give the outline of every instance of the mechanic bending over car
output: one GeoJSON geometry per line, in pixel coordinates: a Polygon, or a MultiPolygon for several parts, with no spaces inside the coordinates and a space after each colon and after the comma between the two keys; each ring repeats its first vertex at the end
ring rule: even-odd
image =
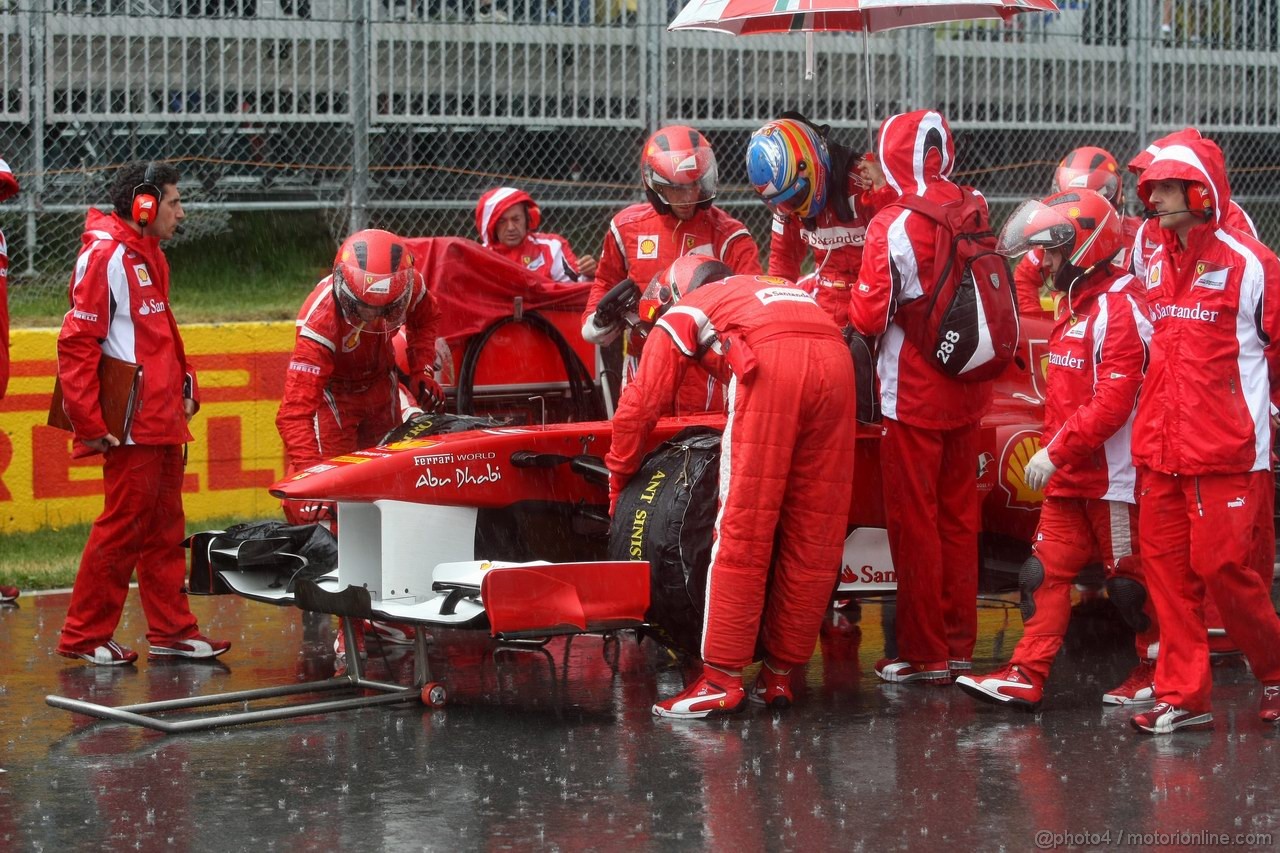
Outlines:
{"type": "Polygon", "coordinates": [[[536,231],[542,219],[540,208],[528,193],[513,187],[498,187],[483,194],[478,201],[475,212],[475,225],[482,245],[542,276],[551,281],[568,282],[594,278],[597,262],[591,255],[576,258],[566,238],[558,234],[536,231]]]}
{"type": "Polygon", "coordinates": [[[1052,662],[1062,644],[1070,619],[1072,581],[1097,553],[1102,559],[1109,597],[1135,635],[1138,663],[1124,682],[1101,697],[1104,704],[1127,705],[1154,703],[1155,653],[1159,637],[1144,580],[1136,536],[1138,518],[1136,474],[1130,448],[1135,404],[1147,362],[1151,325],[1146,316],[1145,285],[1113,263],[1127,244],[1120,216],[1108,198],[1090,189],[1070,189],[1023,203],[1005,223],[997,250],[1010,258],[1038,248],[1043,269],[1061,298],[1059,314],[1049,338],[1043,446],[1026,463],[1023,474],[1029,488],[1045,493],[1031,555],[1019,574],[1024,631],[1007,666],[985,675],[960,675],[955,683],[978,699],[1024,710],[1039,708],[1052,662]]]}
{"type": "Polygon", "coordinates": [[[814,125],[798,113],[790,112],[753,133],[748,143],[746,162],[748,177],[758,195],[773,213],[768,274],[788,279],[812,294],[842,330],[848,323],[849,288],[856,282],[861,265],[866,227],[876,210],[896,198],[896,192],[886,184],[874,155],[859,155],[829,139],[829,127],[814,125]],[[801,265],[808,246],[813,248],[815,271],[801,278],[801,265]]]}
{"type": "MultiPolygon", "coordinates": [[[[639,170],[647,202],[629,206],[612,217],[583,317],[583,339],[603,347],[613,343],[624,329],[621,317],[596,315],[599,300],[625,279],[635,282],[642,288],[682,256],[693,255],[720,260],[735,274],[760,274],[759,249],[745,225],[713,205],[719,185],[715,154],[703,135],[691,127],[675,125],[659,129],[645,142],[639,170]]],[[[691,370],[669,414],[691,414],[724,410],[724,389],[700,370],[691,370]]],[[[623,337],[622,387],[630,381],[637,367],[641,345],[640,337],[628,334],[623,337]]]]}
{"type": "Polygon", "coordinates": [[[1212,727],[1210,663],[1204,612],[1206,594],[1218,600],[1229,637],[1238,644],[1263,688],[1258,714],[1266,721],[1280,721],[1280,620],[1256,566],[1254,494],[1270,474],[1272,434],[1280,401],[1280,300],[1273,299],[1280,276],[1280,259],[1256,238],[1227,224],[1230,194],[1222,152],[1214,142],[1201,138],[1167,144],[1155,155],[1138,182],[1139,196],[1159,218],[1158,242],[1146,272],[1146,291],[1153,328],[1150,365],[1134,418],[1132,449],[1142,486],[1139,537],[1146,575],[1162,633],[1155,683],[1157,705],[1130,720],[1135,729],[1152,734],[1212,727]]]}
{"type": "Polygon", "coordinates": [[[163,162],[133,162],[117,170],[108,192],[114,211],[89,210],[70,286],[70,305],[58,337],[58,377],[64,395],[63,406],[75,436],[73,457],[103,454],[104,511],[93,523],[77,573],[57,653],[104,667],[133,664],[139,654],[113,640],[135,571],[148,628],[149,658],[214,658],[229,650],[231,643],[202,636],[183,587],[186,578],[185,523],[182,494],[186,443],[193,439],[187,424],[199,409],[196,375],[186,357],[170,301],[170,269],[160,244],[179,233],[184,215],[178,184],[180,176],[175,167],[163,162]],[[139,384],[134,414],[120,436],[109,432],[100,401],[100,366],[105,356],[139,365],[146,380],[139,384]]]}
{"type": "Polygon", "coordinates": [[[839,570],[853,481],[855,392],[853,366],[841,332],[811,296],[785,280],[764,276],[734,276],[724,263],[698,255],[682,257],[650,284],[642,301],[641,316],[657,319],[633,379],[624,390],[613,423],[613,441],[605,461],[610,471],[610,515],[620,493],[639,468],[652,427],[671,409],[687,371],[697,364],[727,385],[730,400],[720,458],[720,499],[707,581],[701,651],[704,667],[699,679],[678,694],[652,705],[655,716],[697,719],[741,711],[749,700],[775,708],[787,708],[793,700],[789,673],[811,657],[839,570]],[[741,673],[754,659],[758,637],[765,652],[765,663],[748,695],[741,673]],[[769,580],[775,542],[777,557],[769,580]]]}
{"type": "MultiPolygon", "coordinates": [[[[410,390],[422,410],[433,411],[444,403],[443,391],[434,377],[438,318],[433,298],[414,264],[414,257],[401,238],[386,231],[370,229],[354,233],[340,246],[330,275],[321,280],[304,302],[297,319],[297,331],[276,423],[285,447],[288,477],[324,460],[377,444],[387,432],[402,422],[402,403],[393,342],[395,334],[403,325],[406,331],[410,390]]],[[[301,506],[286,500],[282,506],[289,523],[336,522],[336,505],[324,500],[301,506]]],[[[385,640],[407,644],[413,642],[412,626],[371,622],[371,629],[385,640]]],[[[344,653],[343,633],[339,633],[335,651],[344,653]]]]}

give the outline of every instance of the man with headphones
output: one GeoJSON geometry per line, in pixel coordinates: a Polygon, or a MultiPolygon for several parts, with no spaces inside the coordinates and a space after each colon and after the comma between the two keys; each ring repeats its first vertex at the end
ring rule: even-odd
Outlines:
{"type": "Polygon", "coordinates": [[[1158,244],[1146,270],[1146,295],[1153,328],[1149,367],[1134,415],[1132,451],[1140,482],[1139,545],[1161,633],[1154,687],[1156,706],[1131,718],[1134,728],[1154,735],[1212,727],[1210,662],[1204,611],[1206,594],[1220,603],[1227,632],[1247,657],[1252,671],[1263,685],[1258,715],[1269,724],[1280,720],[1280,625],[1266,585],[1256,570],[1253,543],[1258,481],[1269,476],[1273,421],[1280,399],[1280,303],[1274,297],[1274,283],[1280,279],[1280,258],[1255,238],[1225,222],[1231,201],[1222,151],[1211,140],[1195,137],[1164,146],[1138,181],[1138,195],[1159,220],[1158,244]]]}
{"type": "Polygon", "coordinates": [[[171,307],[169,265],[159,244],[180,232],[184,213],[178,188],[179,172],[169,164],[137,162],[119,168],[108,192],[114,210],[108,213],[90,208],[70,286],[70,303],[58,340],[58,373],[64,395],[64,408],[74,430],[74,457],[103,454],[104,511],[94,522],[81,560],[57,652],[63,656],[103,666],[131,665],[139,655],[113,639],[136,568],[151,658],[213,658],[229,650],[230,642],[203,637],[183,591],[186,568],[184,549],[185,521],[181,495],[185,443],[193,439],[187,425],[199,408],[196,377],[188,361],[171,307]],[[140,365],[143,376],[131,421],[123,435],[113,435],[107,428],[100,405],[99,366],[104,355],[140,365]]]}

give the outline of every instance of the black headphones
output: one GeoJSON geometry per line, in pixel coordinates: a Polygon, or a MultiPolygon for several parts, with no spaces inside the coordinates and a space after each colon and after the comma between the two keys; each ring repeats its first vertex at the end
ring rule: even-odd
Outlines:
{"type": "Polygon", "coordinates": [[[133,221],[141,227],[147,226],[157,211],[162,193],[155,183],[157,166],[153,160],[147,164],[142,181],[133,190],[131,210],[133,221]]]}

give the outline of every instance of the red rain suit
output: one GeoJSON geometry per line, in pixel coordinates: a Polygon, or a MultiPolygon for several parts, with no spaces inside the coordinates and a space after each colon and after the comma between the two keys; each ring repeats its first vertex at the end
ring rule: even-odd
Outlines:
{"type": "Polygon", "coordinates": [[[1156,674],[1157,699],[1197,713],[1209,710],[1211,683],[1203,605],[1206,593],[1227,605],[1221,612],[1228,633],[1249,659],[1254,674],[1265,684],[1280,684],[1280,624],[1255,561],[1257,481],[1269,477],[1271,450],[1270,412],[1280,399],[1280,302],[1273,283],[1280,279],[1280,260],[1255,238],[1224,224],[1231,198],[1221,151],[1209,140],[1193,139],[1163,147],[1143,174],[1138,190],[1146,202],[1153,180],[1191,180],[1205,187],[1213,200],[1210,219],[1191,228],[1184,248],[1176,232],[1163,229],[1147,273],[1147,299],[1154,328],[1150,366],[1134,420],[1133,455],[1142,481],[1140,539],[1147,578],[1161,626],[1161,645],[1156,674]]]}
{"type": "Polygon", "coordinates": [[[812,297],[788,282],[771,277],[735,276],[694,290],[662,316],[648,342],[634,381],[624,391],[615,417],[612,444],[606,459],[615,495],[639,467],[651,429],[673,402],[685,371],[697,361],[728,386],[730,399],[720,462],[719,503],[705,600],[702,657],[707,664],[733,671],[751,663],[762,618],[764,650],[778,663],[793,667],[810,659],[840,565],[853,483],[855,394],[852,363],[839,330],[812,297]],[[777,559],[771,582],[768,571],[777,541],[777,559]]]}

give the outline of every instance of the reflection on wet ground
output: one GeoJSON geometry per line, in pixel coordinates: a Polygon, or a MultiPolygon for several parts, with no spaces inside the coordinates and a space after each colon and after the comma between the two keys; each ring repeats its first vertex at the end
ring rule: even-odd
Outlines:
{"type": "MultiPolygon", "coordinates": [[[[44,705],[50,692],[115,705],[302,681],[332,674],[333,619],[226,596],[193,600],[203,627],[235,644],[222,663],[141,662],[137,668],[93,668],[59,658],[52,651],[68,598],[47,594],[0,611],[0,645],[6,653],[0,707],[5,747],[0,778],[0,849],[295,850],[474,848],[816,850],[1036,849],[1055,846],[1196,849],[1224,839],[1265,850],[1280,844],[1277,730],[1256,718],[1257,686],[1242,663],[1215,670],[1216,731],[1152,739],[1129,730],[1126,710],[1102,707],[1100,693],[1123,679],[1132,663],[1132,640],[1106,606],[1082,608],[1055,668],[1041,715],[1024,715],[978,704],[955,688],[881,685],[871,669],[892,635],[893,604],[876,600],[830,614],[790,711],[775,714],[755,709],[727,719],[688,723],[654,720],[648,706],[681,686],[682,668],[669,654],[628,634],[615,644],[594,636],[555,640],[543,648],[497,648],[479,632],[435,631],[431,665],[450,687],[450,704],[440,711],[413,704],[174,736],[93,721],[44,705]]],[[[980,612],[979,672],[1007,659],[1021,632],[1020,616],[1009,598],[987,600],[980,612]]],[[[370,676],[408,680],[413,673],[410,649],[381,650],[370,641],[370,676]]],[[[117,638],[129,644],[146,632],[134,591],[117,638]]]]}

